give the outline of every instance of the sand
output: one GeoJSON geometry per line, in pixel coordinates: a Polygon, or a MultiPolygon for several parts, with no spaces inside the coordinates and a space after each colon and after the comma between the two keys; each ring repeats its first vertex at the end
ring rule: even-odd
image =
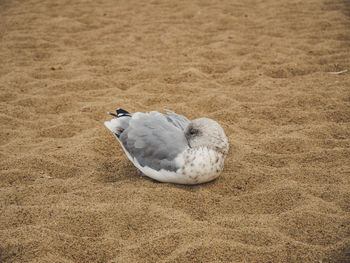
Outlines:
{"type": "Polygon", "coordinates": [[[350,71],[350,29],[350,1],[326,0],[172,1],[168,0],[140,1],[91,1],[19,1],[1,0],[0,5],[0,188],[0,262],[324,262],[350,262],[350,71]],[[138,175],[113,136],[102,123],[110,118],[105,113],[121,107],[132,112],[171,109],[192,119],[205,116],[217,120],[225,130],[230,142],[230,150],[222,175],[214,182],[197,186],[184,186],[158,183],[138,175]]]}

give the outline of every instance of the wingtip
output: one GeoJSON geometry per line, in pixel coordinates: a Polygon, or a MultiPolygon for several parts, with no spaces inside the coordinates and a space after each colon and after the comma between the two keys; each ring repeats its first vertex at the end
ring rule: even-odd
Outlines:
{"type": "Polygon", "coordinates": [[[111,112],[107,112],[107,114],[111,115],[112,116],[117,117],[119,116],[111,112]]]}
{"type": "Polygon", "coordinates": [[[113,116],[117,118],[125,116],[129,116],[130,118],[131,114],[129,112],[123,109],[119,108],[116,109],[116,114],[112,112],[107,112],[107,114],[113,116]]]}
{"type": "Polygon", "coordinates": [[[117,112],[117,116],[120,117],[127,116],[131,116],[131,114],[127,111],[123,109],[119,108],[115,111],[117,112]]]}

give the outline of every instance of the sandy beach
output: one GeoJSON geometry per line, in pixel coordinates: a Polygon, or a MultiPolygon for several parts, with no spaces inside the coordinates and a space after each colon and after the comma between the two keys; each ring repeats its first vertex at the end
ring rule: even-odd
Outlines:
{"type": "Polygon", "coordinates": [[[123,0],[47,1],[37,0],[19,1],[1,0],[0,8],[0,262],[271,262],[350,263],[350,2],[345,0],[320,0],[298,1],[261,0],[183,1],[156,0],[150,1],[123,0]],[[139,175],[112,134],[104,127],[103,122],[111,118],[106,113],[120,107],[131,112],[170,109],[189,118],[208,117],[216,120],[225,131],[231,145],[223,173],[213,182],[196,186],[188,186],[158,183],[139,175]]]}

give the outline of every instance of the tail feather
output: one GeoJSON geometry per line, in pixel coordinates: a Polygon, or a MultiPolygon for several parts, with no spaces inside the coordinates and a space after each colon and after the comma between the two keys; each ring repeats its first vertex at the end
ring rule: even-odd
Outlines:
{"type": "Polygon", "coordinates": [[[104,122],[104,124],[118,139],[120,135],[129,125],[129,122],[130,118],[120,118],[123,117],[131,117],[131,114],[128,112],[122,109],[117,108],[116,113],[118,114],[110,113],[111,112],[107,113],[115,117],[117,117],[109,121],[104,122]]]}
{"type": "Polygon", "coordinates": [[[119,108],[115,111],[117,112],[117,117],[129,116],[130,118],[131,114],[130,113],[123,109],[119,108]]]}

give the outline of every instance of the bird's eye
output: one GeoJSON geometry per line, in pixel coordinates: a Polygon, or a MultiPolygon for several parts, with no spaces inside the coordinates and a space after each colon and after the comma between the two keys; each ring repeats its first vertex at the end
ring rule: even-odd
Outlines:
{"type": "Polygon", "coordinates": [[[190,134],[193,135],[197,134],[197,130],[193,129],[190,129],[190,134]]]}

